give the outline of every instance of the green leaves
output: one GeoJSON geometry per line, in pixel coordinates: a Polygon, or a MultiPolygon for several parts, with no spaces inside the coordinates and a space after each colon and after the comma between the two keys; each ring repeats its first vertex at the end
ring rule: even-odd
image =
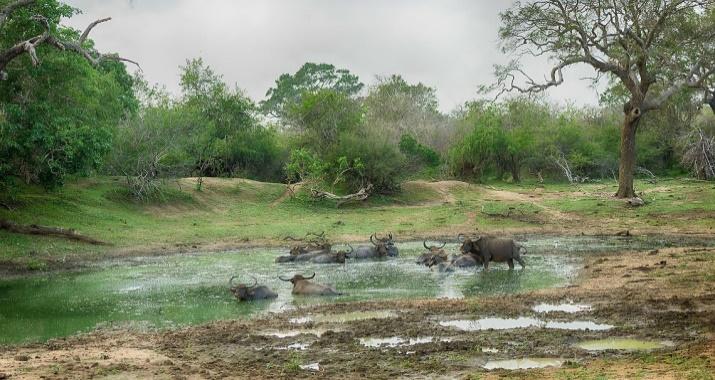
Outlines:
{"type": "Polygon", "coordinates": [[[336,69],[334,65],[327,64],[305,63],[294,75],[283,74],[276,81],[275,87],[269,89],[266,95],[267,99],[261,102],[261,110],[266,114],[286,120],[286,115],[290,108],[301,101],[301,97],[307,93],[312,93],[324,90],[331,90],[350,98],[358,94],[364,86],[357,76],[344,69],[336,69]]]}

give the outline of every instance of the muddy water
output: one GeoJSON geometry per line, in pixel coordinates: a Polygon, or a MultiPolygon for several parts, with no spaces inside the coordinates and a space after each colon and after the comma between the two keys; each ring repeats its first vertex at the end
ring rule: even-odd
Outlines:
{"type": "MultiPolygon", "coordinates": [[[[346,265],[274,264],[275,257],[283,252],[278,250],[256,249],[219,253],[140,258],[102,263],[81,272],[42,275],[10,280],[0,280],[0,344],[45,340],[91,330],[97,327],[164,328],[224,319],[244,318],[267,312],[279,312],[308,304],[384,299],[434,298],[439,297],[458,298],[484,294],[512,293],[567,284],[580,267],[582,255],[592,252],[655,248],[684,242],[651,241],[640,239],[577,237],[560,238],[521,237],[529,252],[525,257],[528,267],[523,271],[508,271],[505,264],[495,264],[489,272],[475,274],[475,270],[460,270],[452,274],[436,273],[413,262],[423,250],[421,242],[399,243],[401,258],[384,261],[350,262],[346,265]],[[237,303],[227,290],[227,281],[232,274],[251,275],[280,294],[276,300],[245,303],[237,303]],[[316,282],[331,284],[347,294],[339,297],[321,298],[292,297],[290,284],[276,279],[279,274],[308,273],[317,272],[316,282]]],[[[458,250],[457,244],[450,244],[445,248],[452,254],[458,250]]]]}

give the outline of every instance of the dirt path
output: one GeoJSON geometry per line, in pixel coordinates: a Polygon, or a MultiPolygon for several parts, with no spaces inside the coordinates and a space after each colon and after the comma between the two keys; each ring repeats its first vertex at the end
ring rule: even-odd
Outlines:
{"type": "Polygon", "coordinates": [[[437,300],[365,302],[318,306],[269,316],[259,320],[228,321],[164,332],[146,333],[123,330],[99,331],[88,335],[14,348],[0,348],[0,371],[12,378],[79,378],[102,377],[127,378],[331,378],[364,379],[463,377],[476,373],[481,378],[511,377],[528,379],[551,378],[641,378],[652,379],[711,378],[715,370],[715,262],[715,249],[671,248],[657,251],[610,254],[591,257],[579,277],[568,287],[502,297],[482,297],[463,300],[437,300]],[[581,320],[616,326],[608,331],[584,330],[574,331],[534,328],[464,332],[438,324],[443,321],[484,317],[529,317],[562,322],[581,320]],[[623,337],[672,342],[673,346],[646,354],[612,351],[589,353],[575,346],[582,340],[607,338],[623,337]],[[568,362],[564,367],[512,372],[504,370],[486,371],[482,367],[487,361],[526,357],[556,358],[568,362]],[[542,302],[575,302],[590,304],[593,309],[571,314],[561,312],[544,315],[535,313],[531,307],[542,302]],[[418,338],[414,345],[374,348],[361,345],[360,338],[418,338]],[[350,323],[321,322],[291,323],[291,318],[335,314],[353,317],[350,323]],[[391,311],[376,319],[361,319],[355,311],[391,311]],[[299,366],[318,362],[319,370],[314,372],[299,366]],[[288,338],[269,335],[277,331],[287,332],[288,338]]]}
{"type": "Polygon", "coordinates": [[[492,189],[486,188],[484,194],[487,199],[493,199],[501,201],[526,203],[531,204],[537,207],[547,214],[550,222],[558,224],[568,223],[578,221],[577,217],[562,212],[548,207],[542,203],[545,199],[544,195],[539,193],[534,193],[527,195],[515,192],[503,190],[492,189]]]}

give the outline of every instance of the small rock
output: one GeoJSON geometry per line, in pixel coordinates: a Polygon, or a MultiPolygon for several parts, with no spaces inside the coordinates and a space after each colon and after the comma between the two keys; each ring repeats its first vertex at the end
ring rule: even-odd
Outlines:
{"type": "Polygon", "coordinates": [[[30,359],[31,358],[27,355],[17,355],[13,358],[17,361],[29,361],[30,359]]]}
{"type": "Polygon", "coordinates": [[[4,380],[9,378],[10,376],[8,374],[0,372],[0,380],[4,380]]]}
{"type": "Polygon", "coordinates": [[[638,197],[633,197],[635,198],[628,199],[627,202],[630,206],[634,207],[638,207],[646,205],[645,204],[645,203],[642,199],[638,197]]]}
{"type": "Polygon", "coordinates": [[[107,360],[111,357],[108,354],[104,353],[103,353],[100,355],[100,359],[105,360],[107,360]]]}
{"type": "Polygon", "coordinates": [[[651,251],[650,250],[649,255],[654,256],[652,255],[656,255],[660,252],[658,251],[660,250],[656,249],[651,251]]]}

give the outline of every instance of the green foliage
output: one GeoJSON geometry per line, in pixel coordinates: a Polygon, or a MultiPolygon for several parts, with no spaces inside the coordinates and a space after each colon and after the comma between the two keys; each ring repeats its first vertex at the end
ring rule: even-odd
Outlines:
{"type": "Polygon", "coordinates": [[[432,149],[419,143],[412,135],[405,134],[400,138],[399,147],[400,151],[410,160],[412,165],[416,164],[419,166],[435,167],[439,165],[441,161],[439,154],[432,149]]]}
{"type": "Polygon", "coordinates": [[[333,186],[340,185],[344,191],[354,192],[370,183],[378,193],[390,193],[398,189],[404,158],[396,148],[377,133],[364,127],[364,109],[360,102],[339,91],[323,89],[315,92],[304,93],[299,102],[291,106],[287,116],[295,127],[296,136],[293,143],[298,146],[293,151],[291,161],[287,166],[287,174],[295,180],[299,178],[306,179],[305,175],[316,181],[333,186]]]}
{"type": "Polygon", "coordinates": [[[335,90],[325,89],[303,94],[300,101],[291,105],[287,117],[298,130],[303,132],[303,140],[314,147],[321,147],[322,149],[333,146],[337,143],[340,134],[357,130],[363,124],[363,109],[361,104],[344,93],[335,90]]]}
{"type": "Polygon", "coordinates": [[[123,117],[136,109],[136,102],[131,94],[132,79],[125,73],[123,65],[108,65],[95,69],[83,58],[73,53],[48,50],[43,53],[43,65],[33,66],[25,59],[19,59],[17,64],[22,63],[21,70],[15,71],[0,88],[0,102],[4,116],[0,123],[0,163],[0,177],[17,176],[29,183],[39,183],[46,187],[61,185],[66,175],[77,173],[84,174],[101,166],[104,156],[111,148],[114,128],[123,117]]]}
{"type": "Polygon", "coordinates": [[[359,93],[364,86],[357,76],[344,69],[337,69],[331,64],[305,63],[294,75],[283,74],[276,80],[275,87],[269,89],[266,95],[267,99],[260,103],[262,111],[275,117],[285,118],[292,106],[300,101],[302,96],[306,93],[311,93],[323,90],[332,90],[348,97],[353,97],[359,93]]]}

